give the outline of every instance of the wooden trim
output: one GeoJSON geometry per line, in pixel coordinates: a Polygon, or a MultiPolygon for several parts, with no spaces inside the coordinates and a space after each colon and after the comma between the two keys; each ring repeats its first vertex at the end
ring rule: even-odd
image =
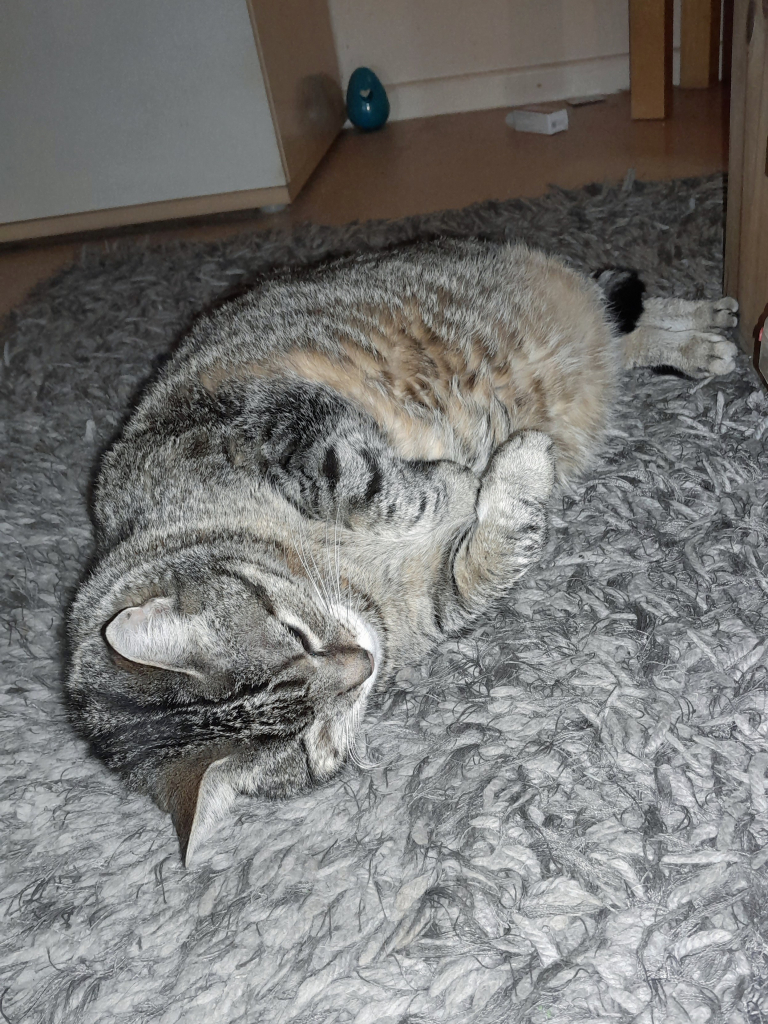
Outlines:
{"type": "Polygon", "coordinates": [[[250,209],[273,204],[289,203],[291,198],[287,186],[272,187],[177,199],[0,224],[0,243],[4,243],[42,237],[77,233],[121,226],[148,223],[250,209]]]}
{"type": "Polygon", "coordinates": [[[672,50],[673,0],[630,0],[629,10],[630,36],[630,71],[631,115],[633,119],[664,119],[672,114],[672,50]]]}
{"type": "Polygon", "coordinates": [[[684,88],[706,88],[717,81],[719,76],[720,22],[721,0],[681,0],[680,86],[684,88]]]}
{"type": "Polygon", "coordinates": [[[748,0],[734,0],[733,21],[733,47],[731,65],[731,83],[729,160],[725,239],[724,293],[735,297],[739,296],[739,255],[744,159],[744,145],[746,102],[746,78],[747,52],[746,29],[748,0]]]}
{"type": "Polygon", "coordinates": [[[304,184],[347,120],[327,0],[247,0],[249,13],[290,193],[292,199],[304,184]]]}
{"type": "Polygon", "coordinates": [[[768,135],[768,24],[763,3],[755,3],[753,7],[752,33],[746,48],[745,101],[745,126],[741,188],[742,192],[739,235],[739,290],[737,294],[740,304],[741,327],[748,344],[748,351],[753,352],[758,333],[764,322],[768,305],[768,255],[763,234],[768,220],[768,179],[765,174],[766,140],[768,135]]]}
{"type": "Polygon", "coordinates": [[[447,114],[520,106],[541,101],[543,97],[562,97],[563,92],[573,95],[609,94],[627,90],[629,83],[629,59],[627,53],[587,58],[582,58],[542,65],[458,74],[421,81],[388,84],[386,88],[391,105],[390,122],[447,114]]]}
{"type": "Polygon", "coordinates": [[[740,302],[739,338],[743,346],[764,374],[768,357],[768,344],[757,347],[758,336],[768,317],[768,249],[763,238],[768,219],[768,177],[766,173],[766,140],[768,136],[768,2],[761,3],[754,0],[736,0],[734,14],[732,77],[732,114],[728,201],[726,231],[725,289],[740,302]]]}

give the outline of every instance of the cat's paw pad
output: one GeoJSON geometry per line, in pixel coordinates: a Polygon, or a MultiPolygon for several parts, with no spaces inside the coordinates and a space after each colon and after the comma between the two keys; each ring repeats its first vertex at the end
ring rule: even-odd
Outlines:
{"type": "Polygon", "coordinates": [[[694,376],[703,377],[713,375],[724,375],[733,371],[736,365],[737,347],[734,343],[715,333],[694,333],[681,349],[684,365],[680,368],[694,376]]]}
{"type": "Polygon", "coordinates": [[[710,304],[710,327],[724,329],[730,329],[734,327],[738,324],[738,315],[739,305],[736,299],[728,296],[724,296],[710,304]]]}

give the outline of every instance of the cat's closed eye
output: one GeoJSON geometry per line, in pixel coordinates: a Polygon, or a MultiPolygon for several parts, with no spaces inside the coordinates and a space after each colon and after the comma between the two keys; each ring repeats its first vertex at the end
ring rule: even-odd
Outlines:
{"type": "Polygon", "coordinates": [[[318,645],[311,640],[305,629],[298,626],[293,623],[282,620],[281,623],[286,630],[303,648],[309,654],[313,654],[317,653],[318,645]]]}

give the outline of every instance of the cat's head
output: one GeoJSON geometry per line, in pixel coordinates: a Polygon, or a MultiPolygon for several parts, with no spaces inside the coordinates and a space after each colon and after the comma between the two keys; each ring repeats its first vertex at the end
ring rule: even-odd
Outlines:
{"type": "Polygon", "coordinates": [[[99,756],[133,786],[149,792],[172,817],[186,864],[239,793],[288,796],[330,777],[340,768],[353,746],[359,718],[382,663],[381,635],[370,614],[359,611],[338,587],[334,593],[301,574],[293,573],[276,557],[253,560],[191,548],[121,575],[104,565],[81,590],[70,616],[71,662],[66,687],[76,724],[99,756]]]}

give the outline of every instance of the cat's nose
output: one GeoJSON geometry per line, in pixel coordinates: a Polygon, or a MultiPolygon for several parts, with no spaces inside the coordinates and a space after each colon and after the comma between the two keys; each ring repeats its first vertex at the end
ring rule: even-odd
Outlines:
{"type": "Polygon", "coordinates": [[[375,668],[374,659],[370,652],[362,648],[354,647],[350,648],[340,648],[328,653],[333,659],[338,675],[339,686],[337,692],[340,695],[358,687],[371,676],[375,668]]]}

